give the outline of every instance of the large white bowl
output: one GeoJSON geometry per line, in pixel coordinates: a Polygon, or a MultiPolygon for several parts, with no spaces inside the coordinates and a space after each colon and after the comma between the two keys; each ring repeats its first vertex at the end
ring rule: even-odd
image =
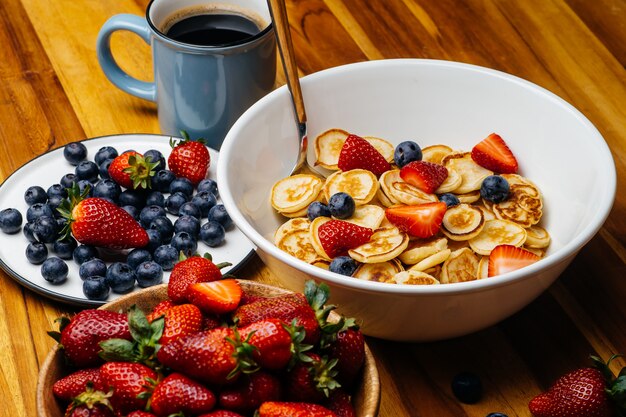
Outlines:
{"type": "MultiPolygon", "coordinates": [[[[217,178],[224,204],[237,226],[254,242],[262,259],[288,289],[298,290],[309,277],[329,284],[333,300],[343,313],[362,319],[362,329],[368,335],[397,341],[422,341],[443,339],[467,334],[490,326],[520,310],[550,286],[603,224],[612,206],[616,184],[615,166],[607,145],[595,127],[578,111],[559,97],[531,83],[504,73],[476,66],[444,61],[405,59],[366,62],[337,67],[307,76],[301,80],[307,113],[310,140],[329,128],[341,128],[357,134],[384,138],[396,144],[404,140],[415,140],[421,145],[446,144],[455,149],[467,150],[492,132],[500,133],[518,158],[521,173],[536,183],[544,194],[544,214],[542,223],[553,238],[546,257],[531,266],[490,279],[434,286],[405,286],[359,280],[326,271],[291,257],[274,246],[272,237],[275,230],[285,219],[275,214],[269,202],[270,189],[276,181],[288,175],[295,161],[298,145],[293,109],[287,88],[282,87],[257,102],[232,127],[222,146],[217,178]]],[[[315,160],[311,148],[308,161],[315,160]]]]}

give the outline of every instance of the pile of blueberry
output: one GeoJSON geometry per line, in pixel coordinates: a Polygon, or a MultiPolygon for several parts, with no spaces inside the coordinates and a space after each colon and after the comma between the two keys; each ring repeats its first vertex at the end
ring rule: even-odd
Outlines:
{"type": "Polygon", "coordinates": [[[108,168],[119,151],[108,145],[98,150],[93,161],[87,159],[87,148],[81,142],[73,142],[64,147],[63,156],[75,168],[46,190],[40,186],[31,186],[25,191],[24,198],[27,205],[26,220],[22,228],[23,216],[16,208],[8,208],[0,211],[0,230],[9,234],[17,233],[21,229],[29,242],[25,251],[27,260],[34,265],[41,265],[41,273],[44,279],[55,284],[63,283],[67,279],[69,268],[65,261],[72,260],[79,265],[79,274],[83,282],[83,293],[89,299],[102,301],[108,298],[110,291],[117,293],[129,293],[135,286],[146,287],[162,283],[163,271],[170,271],[179,258],[181,252],[188,256],[196,252],[199,240],[210,247],[220,246],[225,240],[225,231],[232,227],[232,221],[222,204],[217,203],[218,194],[217,183],[211,179],[204,179],[195,188],[187,178],[178,178],[166,168],[166,159],[159,150],[149,150],[143,154],[158,163],[150,190],[123,189],[109,177],[108,168]],[[56,209],[67,196],[67,191],[75,182],[82,191],[89,187],[88,196],[106,199],[121,207],[135,218],[146,231],[149,237],[149,244],[145,247],[131,250],[125,257],[107,265],[102,258],[106,255],[101,249],[91,246],[78,244],[72,236],[61,240],[60,232],[67,222],[56,209]],[[49,256],[50,250],[55,256],[49,256]]]}

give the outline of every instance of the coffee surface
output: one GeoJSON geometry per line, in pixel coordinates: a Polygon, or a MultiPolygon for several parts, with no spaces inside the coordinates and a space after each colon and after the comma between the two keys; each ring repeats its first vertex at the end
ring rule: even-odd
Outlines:
{"type": "Polygon", "coordinates": [[[240,42],[259,33],[260,30],[256,23],[244,16],[236,14],[222,13],[211,13],[191,16],[185,18],[173,24],[166,34],[170,38],[177,41],[190,44],[204,46],[221,46],[230,44],[240,42]]]}

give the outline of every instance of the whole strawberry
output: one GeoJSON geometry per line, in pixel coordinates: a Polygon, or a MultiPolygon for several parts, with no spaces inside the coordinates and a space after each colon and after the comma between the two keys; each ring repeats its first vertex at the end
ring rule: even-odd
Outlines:
{"type": "Polygon", "coordinates": [[[177,413],[182,413],[191,415],[195,415],[206,412],[211,411],[216,404],[216,400],[215,396],[211,390],[199,383],[179,373],[174,372],[166,377],[155,387],[150,400],[150,408],[157,416],[162,417],[177,413]]]}
{"type": "Polygon", "coordinates": [[[231,264],[224,263],[217,265],[212,262],[208,257],[193,256],[188,258],[182,257],[182,260],[175,265],[171,272],[168,284],[168,296],[171,301],[176,304],[188,302],[188,287],[192,284],[219,280],[223,277],[220,268],[231,264]]]}
{"type": "Polygon", "coordinates": [[[102,361],[98,355],[101,350],[100,342],[113,338],[131,340],[131,335],[126,314],[94,309],[88,309],[78,313],[71,320],[60,318],[60,332],[48,332],[52,337],[60,343],[68,360],[75,366],[84,368],[100,364],[102,361]]]}
{"type": "Polygon", "coordinates": [[[69,196],[57,210],[67,219],[67,224],[62,232],[66,237],[71,233],[77,241],[83,244],[114,249],[124,249],[142,247],[147,245],[149,240],[147,233],[133,217],[120,207],[102,198],[85,198],[87,190],[81,194],[76,182],[68,192],[69,196]]]}
{"type": "Polygon", "coordinates": [[[307,352],[302,356],[308,356],[308,360],[297,363],[286,375],[285,380],[287,398],[292,401],[319,403],[326,398],[336,389],[341,386],[335,379],[337,372],[334,368],[337,362],[336,359],[329,360],[327,357],[320,357],[317,353],[307,352]]]}
{"type": "Polygon", "coordinates": [[[156,383],[158,376],[156,372],[143,364],[126,362],[106,362],[100,369],[102,378],[105,384],[113,389],[113,394],[110,400],[115,410],[125,414],[135,410],[141,410],[145,408],[152,386],[156,383]]]}
{"type": "Polygon", "coordinates": [[[324,407],[317,404],[298,402],[264,402],[259,409],[259,417],[338,417],[335,413],[324,407]]]}
{"type": "Polygon", "coordinates": [[[532,399],[529,404],[529,409],[535,417],[608,417],[626,415],[626,367],[620,372],[620,376],[616,380],[608,367],[611,361],[619,355],[613,355],[606,364],[599,358],[591,356],[596,368],[584,368],[573,371],[561,377],[545,392],[532,399]]]}
{"type": "Polygon", "coordinates": [[[171,307],[164,312],[165,319],[163,333],[158,342],[163,345],[185,335],[200,331],[203,327],[203,316],[199,308],[192,304],[180,304],[171,307]]]}
{"type": "Polygon", "coordinates": [[[240,414],[233,411],[225,410],[215,410],[208,413],[203,414],[197,417],[245,417],[240,414]]]}
{"type": "Polygon", "coordinates": [[[183,140],[177,142],[172,139],[170,143],[173,148],[168,158],[168,165],[170,170],[178,177],[186,178],[191,181],[193,185],[197,185],[201,180],[205,178],[210,164],[210,154],[202,139],[195,141],[190,140],[186,132],[182,132],[183,140]]]}
{"type": "Polygon", "coordinates": [[[109,177],[122,187],[129,189],[149,189],[151,184],[151,177],[154,176],[158,162],[153,162],[149,159],[144,159],[143,155],[134,151],[128,151],[116,157],[111,163],[108,169],[109,177]]]}
{"type": "Polygon", "coordinates": [[[363,335],[359,329],[355,326],[338,332],[336,339],[329,347],[329,357],[337,359],[337,363],[335,367],[338,373],[336,378],[341,383],[344,388],[351,387],[355,382],[364,363],[365,357],[365,344],[363,335]]]}
{"type": "Polygon", "coordinates": [[[280,399],[281,393],[281,383],[278,377],[262,370],[244,376],[238,380],[234,386],[223,389],[219,395],[219,405],[224,408],[246,414],[255,410],[264,402],[269,401],[276,401],[280,399]]]}
{"type": "Polygon", "coordinates": [[[275,318],[268,318],[250,324],[239,329],[240,338],[253,347],[251,350],[252,359],[259,367],[270,370],[279,370],[285,368],[291,359],[292,353],[292,339],[290,334],[283,326],[283,322],[275,318]]]}
{"type": "Polygon", "coordinates": [[[99,368],[85,368],[74,372],[56,381],[53,385],[53,392],[56,397],[63,400],[69,401],[86,391],[88,386],[91,386],[94,390],[105,391],[107,390],[101,379],[99,368]]]}
{"type": "Polygon", "coordinates": [[[115,416],[112,405],[109,400],[111,393],[105,393],[99,390],[94,390],[89,384],[83,392],[74,397],[66,409],[64,416],[67,417],[111,417],[115,416]]]}
{"type": "Polygon", "coordinates": [[[344,143],[339,155],[338,164],[338,168],[343,171],[355,169],[363,169],[371,171],[374,175],[379,176],[386,171],[390,170],[391,166],[384,157],[377,149],[364,139],[356,135],[349,135],[344,143]]]}
{"type": "Polygon", "coordinates": [[[334,390],[330,397],[322,403],[324,406],[335,413],[339,417],[356,417],[356,412],[352,403],[350,395],[346,391],[341,388],[337,388],[339,389],[334,390]]]}

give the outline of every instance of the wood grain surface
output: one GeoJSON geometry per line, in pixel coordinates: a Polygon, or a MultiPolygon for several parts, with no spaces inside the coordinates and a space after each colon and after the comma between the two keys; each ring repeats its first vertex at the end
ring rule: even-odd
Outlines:
{"type": "MultiPolygon", "coordinates": [[[[404,57],[452,60],[485,66],[520,76],[554,92],[582,111],[598,127],[614,155],[618,176],[618,191],[611,215],[599,234],[583,249],[555,285],[521,312],[493,327],[465,337],[436,343],[406,344],[367,339],[378,363],[382,387],[380,416],[483,416],[496,411],[512,416],[529,416],[527,402],[561,374],[589,363],[588,354],[596,354],[604,358],[626,350],[626,197],[624,179],[626,168],[626,6],[625,0],[286,0],[300,75],[343,64],[367,60],[404,57]],[[483,380],[484,396],[476,405],[463,405],[450,392],[451,377],[463,370],[475,371],[483,380]]],[[[111,86],[99,68],[94,48],[98,30],[109,17],[122,12],[143,15],[148,0],[1,0],[0,5],[0,176],[2,180],[35,156],[69,142],[95,136],[120,133],[159,133],[154,105],[130,96],[111,86]]],[[[4,273],[0,273],[0,416],[35,417],[35,384],[39,368],[53,342],[46,334],[57,316],[75,311],[68,306],[45,299],[24,288],[4,273]]],[[[113,52],[123,68],[140,79],[152,80],[149,47],[133,34],[119,33],[113,37],[113,52]]],[[[238,277],[272,283],[276,280],[256,257],[244,269],[238,277]]],[[[621,358],[611,366],[614,372],[626,364],[621,358]]],[[[279,73],[278,85],[285,81],[279,73]]]]}

